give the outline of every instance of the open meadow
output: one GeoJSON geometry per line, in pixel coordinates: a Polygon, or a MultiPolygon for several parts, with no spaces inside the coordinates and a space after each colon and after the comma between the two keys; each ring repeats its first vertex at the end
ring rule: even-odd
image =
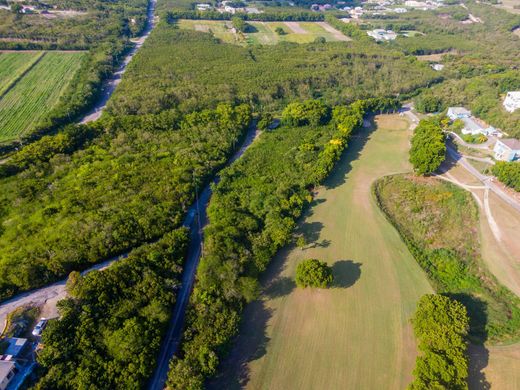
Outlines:
{"type": "Polygon", "coordinates": [[[409,170],[407,155],[409,138],[408,121],[396,115],[385,115],[376,117],[377,130],[364,129],[354,136],[348,149],[329,179],[316,195],[313,206],[299,224],[298,231],[306,237],[307,246],[303,249],[292,247],[281,251],[266,272],[261,299],[246,307],[241,333],[227,360],[222,363],[224,370],[211,388],[297,389],[403,389],[411,380],[417,352],[414,338],[409,321],[418,300],[423,294],[432,292],[429,282],[397,233],[378,208],[371,192],[371,184],[378,178],[387,174],[409,170]],[[335,279],[335,287],[327,290],[297,289],[293,283],[296,265],[305,258],[318,258],[332,266],[335,279]]]}
{"type": "Polygon", "coordinates": [[[325,22],[246,22],[249,26],[247,33],[236,33],[232,28],[232,23],[228,21],[198,20],[178,20],[178,26],[182,29],[189,29],[204,32],[210,32],[216,37],[227,43],[272,45],[281,42],[310,43],[322,36],[327,42],[343,41],[349,41],[349,38],[325,22]],[[276,30],[284,32],[280,34],[276,30]]]}
{"type": "Polygon", "coordinates": [[[80,65],[84,54],[76,52],[23,52],[17,53],[12,52],[0,54],[0,142],[14,139],[30,130],[55,106],[63,92],[70,82],[80,65]],[[9,70],[5,71],[4,64],[9,70]]]}

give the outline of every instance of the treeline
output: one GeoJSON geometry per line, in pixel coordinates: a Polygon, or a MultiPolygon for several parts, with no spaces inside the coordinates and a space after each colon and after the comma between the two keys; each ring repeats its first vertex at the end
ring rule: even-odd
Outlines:
{"type": "Polygon", "coordinates": [[[503,183],[507,186],[512,188],[520,193],[520,162],[497,162],[492,168],[492,173],[503,183]]]}
{"type": "Polygon", "coordinates": [[[185,10],[167,11],[167,21],[171,23],[176,20],[181,19],[204,20],[230,20],[234,17],[237,17],[247,21],[323,21],[325,18],[324,14],[315,12],[297,11],[293,11],[289,12],[285,11],[275,12],[267,12],[255,14],[241,13],[232,14],[226,12],[222,13],[217,11],[207,11],[185,10]]]}
{"type": "Polygon", "coordinates": [[[128,257],[102,271],[94,271],[82,277],[76,272],[71,274],[67,283],[68,298],[58,303],[60,319],[52,320],[43,334],[42,343],[46,346],[37,353],[37,360],[40,366],[41,375],[35,386],[36,389],[67,389],[76,388],[119,389],[133,389],[144,388],[155,367],[162,340],[175,302],[177,289],[180,285],[181,275],[188,242],[187,229],[179,229],[168,233],[156,243],[140,247],[132,251],[128,257]]]}
{"type": "Polygon", "coordinates": [[[157,113],[172,108],[185,112],[214,106],[220,102],[247,103],[259,111],[279,111],[292,100],[320,98],[331,104],[340,104],[374,96],[383,97],[402,95],[427,85],[438,79],[438,75],[427,64],[414,62],[399,53],[387,51],[376,45],[366,45],[361,42],[317,43],[301,45],[288,43],[266,47],[262,46],[246,47],[221,43],[210,34],[186,30],[179,30],[176,26],[163,23],[158,26],[133,60],[110,102],[107,111],[113,115],[157,113]]]}
{"type": "Polygon", "coordinates": [[[209,224],[205,230],[205,250],[198,269],[196,282],[187,314],[185,331],[180,354],[172,360],[167,386],[172,389],[203,389],[204,380],[216,373],[220,359],[227,349],[232,338],[238,331],[241,313],[245,303],[256,299],[259,287],[258,278],[278,250],[290,241],[295,224],[303,209],[312,199],[310,189],[320,183],[332,169],[346,147],[352,131],[361,125],[366,112],[374,109],[395,108],[395,100],[381,101],[375,99],[367,101],[358,101],[349,106],[337,106],[332,109],[317,101],[289,104],[282,114],[285,124],[275,130],[266,132],[248,149],[241,159],[221,172],[221,180],[215,187],[208,211],[209,224]],[[304,120],[300,120],[300,113],[304,114],[304,120]]]}
{"type": "Polygon", "coordinates": [[[195,185],[201,188],[226,161],[247,129],[251,118],[251,109],[247,106],[219,105],[216,109],[199,111],[181,116],[176,111],[166,111],[160,114],[131,117],[110,118],[100,125],[80,126],[65,133],[43,139],[12,157],[9,163],[19,164],[20,174],[0,179],[0,299],[5,299],[20,291],[38,287],[63,277],[73,270],[81,270],[96,262],[124,252],[143,243],[152,241],[181,224],[185,212],[193,201],[195,185]],[[83,144],[82,150],[69,154],[83,144]]]}
{"type": "Polygon", "coordinates": [[[435,179],[419,179],[405,175],[386,176],[374,184],[374,193],[380,207],[398,231],[415,259],[428,276],[437,293],[446,295],[462,303],[467,309],[470,319],[469,335],[474,342],[481,343],[486,341],[497,342],[512,342],[520,339],[520,299],[500,283],[482,264],[478,232],[474,228],[478,223],[478,209],[470,193],[452,184],[435,179]]]}
{"type": "Polygon", "coordinates": [[[419,302],[412,322],[415,335],[418,340],[418,346],[421,353],[417,358],[416,367],[413,373],[415,377],[408,390],[438,389],[468,390],[468,359],[466,355],[469,324],[466,308],[458,302],[443,295],[428,294],[422,297],[419,302]]]}

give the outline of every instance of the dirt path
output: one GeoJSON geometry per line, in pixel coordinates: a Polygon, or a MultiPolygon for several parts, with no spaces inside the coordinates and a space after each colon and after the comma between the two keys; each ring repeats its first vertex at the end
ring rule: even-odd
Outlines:
{"type": "Polygon", "coordinates": [[[349,41],[353,40],[351,38],[346,36],[338,30],[337,30],[325,22],[318,22],[317,24],[319,25],[325,30],[333,35],[336,40],[341,41],[349,41]]]}
{"type": "Polygon", "coordinates": [[[379,129],[373,132],[365,129],[351,141],[351,145],[324,187],[319,190],[313,205],[299,225],[299,231],[305,235],[309,244],[304,250],[290,247],[284,249],[273,261],[263,281],[264,290],[262,298],[247,307],[240,336],[231,353],[231,357],[222,364],[226,369],[220,378],[208,387],[216,389],[245,387],[255,389],[403,389],[408,385],[415,362],[416,349],[409,319],[420,296],[432,290],[423,272],[408,251],[398,234],[379,210],[371,194],[371,186],[374,180],[384,175],[408,170],[407,153],[410,132],[407,121],[397,115],[378,117],[379,129]],[[336,282],[335,288],[325,290],[295,289],[293,279],[296,265],[303,259],[312,257],[326,261],[332,266],[336,282]]]}
{"type": "Polygon", "coordinates": [[[308,34],[308,32],[304,29],[302,28],[298,22],[285,22],[285,24],[293,33],[298,34],[308,34]]]}

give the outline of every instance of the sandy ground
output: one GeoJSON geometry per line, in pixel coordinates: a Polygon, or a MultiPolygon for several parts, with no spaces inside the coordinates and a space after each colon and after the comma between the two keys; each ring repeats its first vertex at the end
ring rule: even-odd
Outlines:
{"type": "Polygon", "coordinates": [[[332,34],[336,40],[340,41],[349,41],[353,40],[351,38],[346,36],[338,30],[337,30],[325,22],[318,22],[317,24],[319,25],[328,32],[332,34]]]}
{"type": "Polygon", "coordinates": [[[308,32],[304,29],[302,28],[298,22],[285,22],[285,25],[289,28],[290,28],[293,33],[298,34],[307,34],[308,32]]]}

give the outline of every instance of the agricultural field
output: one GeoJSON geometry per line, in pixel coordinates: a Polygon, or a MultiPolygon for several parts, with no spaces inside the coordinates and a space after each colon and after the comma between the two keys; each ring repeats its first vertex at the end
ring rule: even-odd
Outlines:
{"type": "Polygon", "coordinates": [[[382,175],[409,170],[407,151],[409,139],[408,122],[397,114],[376,117],[377,131],[366,129],[354,138],[338,166],[316,196],[313,206],[299,225],[298,231],[306,237],[307,245],[302,249],[289,246],[274,259],[263,281],[263,291],[261,299],[247,306],[240,335],[228,359],[221,364],[225,369],[210,388],[235,388],[241,386],[253,389],[319,388],[336,389],[404,389],[411,380],[417,352],[414,338],[409,321],[419,297],[433,291],[424,273],[411,255],[395,230],[379,210],[371,194],[371,184],[382,175]],[[305,258],[318,258],[332,266],[336,286],[326,290],[296,289],[293,281],[297,264],[305,258]]]}
{"type": "Polygon", "coordinates": [[[2,70],[0,74],[1,85],[9,85],[0,95],[0,142],[14,139],[30,130],[41,121],[50,110],[55,106],[64,90],[69,84],[75,73],[79,68],[84,54],[76,52],[35,52],[31,53],[4,53],[0,55],[0,66],[3,60],[11,68],[11,76],[2,70]]]}
{"type": "Polygon", "coordinates": [[[249,27],[248,32],[242,34],[232,32],[232,23],[228,21],[192,20],[179,20],[178,24],[181,29],[188,29],[205,32],[211,32],[216,37],[227,43],[232,43],[244,45],[249,44],[253,44],[272,45],[281,42],[310,43],[322,36],[327,42],[344,41],[349,41],[349,38],[325,22],[248,22],[249,27]],[[277,29],[283,29],[283,34],[278,34],[277,29]]]}

